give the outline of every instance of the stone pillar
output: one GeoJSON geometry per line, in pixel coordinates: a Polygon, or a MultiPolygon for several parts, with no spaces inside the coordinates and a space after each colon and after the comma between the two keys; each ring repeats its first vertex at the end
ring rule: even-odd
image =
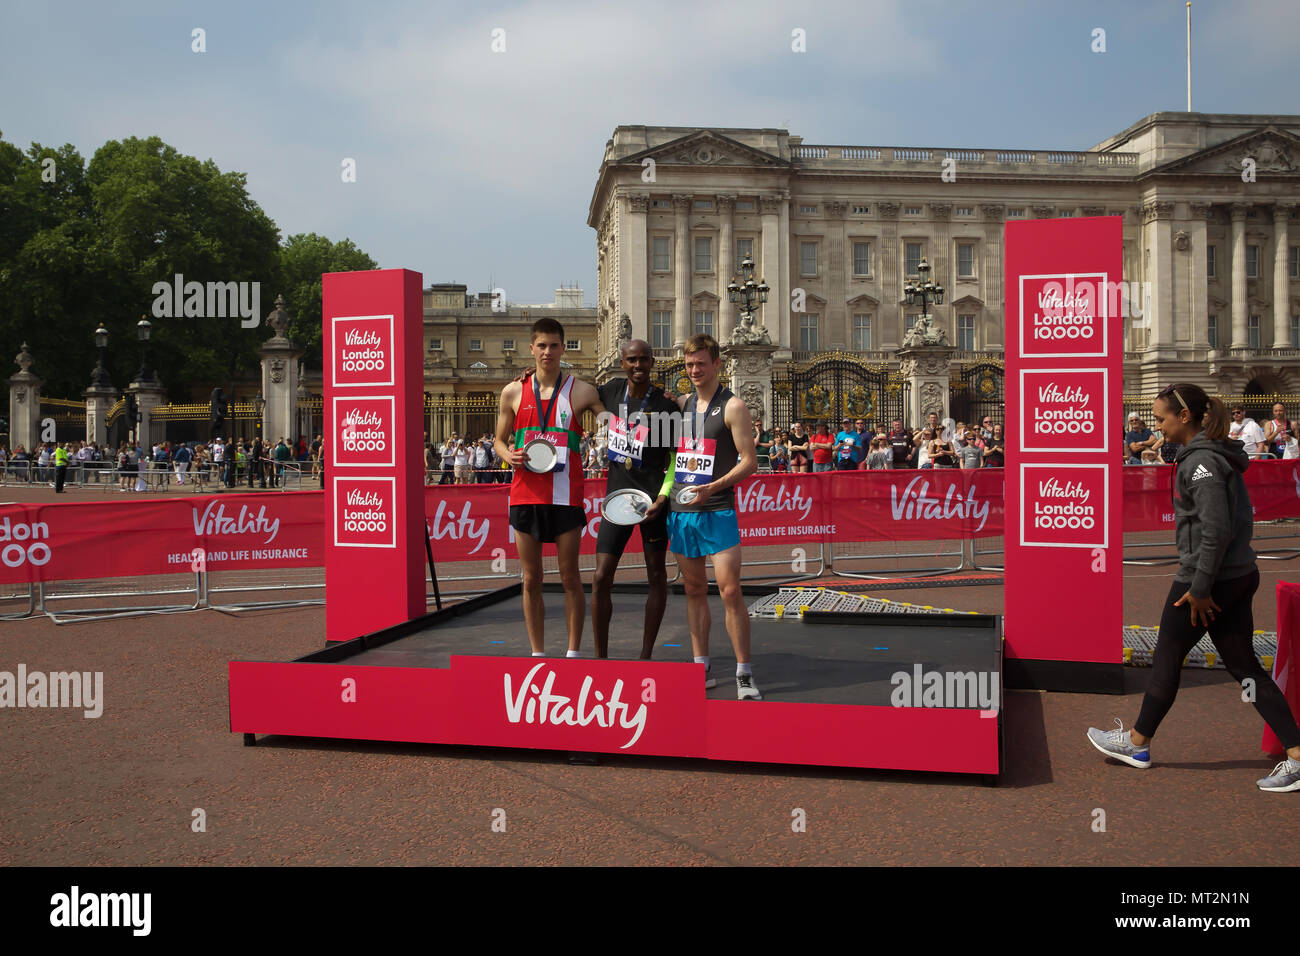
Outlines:
{"type": "Polygon", "coordinates": [[[770,289],[768,303],[761,307],[761,324],[769,330],[769,334],[774,336],[778,345],[784,344],[781,339],[781,317],[787,309],[783,307],[789,293],[782,285],[780,226],[781,199],[764,195],[760,198],[761,224],[761,258],[756,264],[756,277],[767,282],[770,289]]]}
{"type": "Polygon", "coordinates": [[[20,444],[29,452],[40,442],[40,391],[43,380],[29,370],[35,360],[29,351],[28,343],[24,342],[19,353],[14,360],[21,370],[8,379],[9,391],[9,419],[10,425],[8,447],[10,456],[20,444]]]}
{"type": "Polygon", "coordinates": [[[1003,236],[1006,206],[999,204],[985,204],[980,207],[984,225],[984,240],[981,246],[982,267],[980,273],[981,298],[985,304],[985,322],[979,330],[982,334],[979,340],[989,349],[1007,349],[1005,326],[1005,291],[1003,283],[1002,266],[1003,236]]]}
{"type": "Polygon", "coordinates": [[[738,268],[738,263],[734,263],[734,247],[733,218],[736,195],[717,195],[715,199],[719,213],[720,226],[717,277],[717,293],[719,297],[719,316],[718,333],[716,337],[719,342],[728,342],[735,325],[735,308],[729,299],[727,287],[732,275],[738,268]]]}
{"type": "Polygon", "coordinates": [[[790,295],[794,284],[791,274],[790,259],[790,192],[784,189],[779,200],[778,225],[779,253],[778,276],[777,282],[768,281],[772,288],[769,300],[776,303],[777,309],[775,314],[776,324],[768,327],[773,331],[778,346],[792,351],[799,338],[793,329],[790,295]]]}
{"type": "MultiPolygon", "coordinates": [[[[137,379],[128,386],[127,391],[135,395],[140,417],[137,434],[139,442],[147,455],[151,445],[156,442],[163,442],[166,438],[165,422],[154,420],[153,410],[165,402],[165,390],[158,381],[143,382],[137,379]]],[[[136,430],[135,423],[128,423],[128,429],[136,430]]]]}
{"type": "Polygon", "coordinates": [[[107,418],[109,410],[115,402],[118,392],[111,386],[100,386],[92,385],[83,392],[86,405],[86,441],[102,447],[107,440],[107,418]]]}
{"type": "Polygon", "coordinates": [[[277,296],[274,310],[267,316],[266,324],[276,332],[261,348],[262,383],[261,390],[266,403],[262,420],[262,440],[273,445],[282,437],[292,440],[296,437],[298,377],[298,362],[301,352],[286,335],[292,318],[283,310],[283,296],[277,296]]]}
{"type": "Polygon", "coordinates": [[[847,210],[847,204],[839,201],[829,201],[824,204],[826,215],[826,242],[827,247],[825,277],[823,288],[827,304],[823,310],[820,346],[821,350],[836,348],[849,349],[852,342],[852,327],[846,304],[849,297],[849,277],[852,270],[851,260],[852,250],[848,246],[844,216],[847,210]]]}
{"type": "Polygon", "coordinates": [[[1145,246],[1150,259],[1147,277],[1153,291],[1149,315],[1144,316],[1148,327],[1147,351],[1155,353],[1148,360],[1158,360],[1165,357],[1164,352],[1171,354],[1175,346],[1173,323],[1175,280],[1173,269],[1173,241],[1172,218],[1176,205],[1170,201],[1161,200],[1146,203],[1142,209],[1146,233],[1145,246]]]}
{"type": "MultiPolygon", "coordinates": [[[[927,204],[931,215],[932,245],[929,260],[932,267],[932,281],[946,288],[946,303],[950,304],[955,295],[956,286],[955,275],[955,267],[949,268],[950,224],[952,204],[945,202],[932,202],[927,204]]],[[[949,319],[943,320],[931,311],[932,322],[946,331],[951,342],[957,342],[955,310],[949,309],[949,319]]],[[[932,310],[938,306],[931,305],[932,310]]]]}
{"type": "Polygon", "coordinates": [[[1288,230],[1290,214],[1293,208],[1293,204],[1277,203],[1273,208],[1275,251],[1273,271],[1273,348],[1287,348],[1291,346],[1290,333],[1289,262],[1288,257],[1289,234],[1288,230]]]}
{"type": "Polygon", "coordinates": [[[691,195],[674,194],[672,198],[675,214],[675,235],[676,253],[675,276],[674,339],[674,346],[680,349],[691,335],[690,297],[692,269],[690,243],[689,216],[693,199],[691,195]]]}
{"type": "Polygon", "coordinates": [[[897,351],[902,376],[909,381],[910,392],[907,427],[914,429],[922,426],[932,411],[937,413],[941,421],[949,416],[950,377],[949,373],[953,347],[944,345],[923,345],[903,348],[897,351]]]}
{"type": "Polygon", "coordinates": [[[1189,207],[1191,217],[1188,228],[1190,252],[1190,300],[1188,306],[1189,342],[1195,349],[1208,349],[1208,295],[1207,252],[1208,240],[1207,221],[1212,213],[1210,203],[1192,202],[1189,207]]]}
{"type": "Polygon", "coordinates": [[[649,194],[628,196],[628,241],[620,251],[623,258],[620,268],[624,289],[619,301],[623,311],[631,320],[634,336],[651,342],[648,309],[648,273],[649,267],[647,217],[649,202],[649,194]]]}
{"type": "Polygon", "coordinates": [[[772,394],[772,356],[779,348],[775,345],[749,344],[725,345],[722,352],[731,390],[744,401],[751,411],[751,415],[761,414],[765,423],[773,423],[772,394]]]}
{"type": "Polygon", "coordinates": [[[901,305],[904,283],[900,275],[901,264],[897,224],[900,207],[896,202],[877,202],[876,207],[881,223],[880,255],[877,260],[881,297],[879,348],[885,350],[897,348],[905,331],[901,305]]]}
{"type": "Polygon", "coordinates": [[[1231,207],[1232,235],[1231,341],[1230,346],[1234,349],[1245,349],[1248,345],[1248,309],[1246,265],[1246,221],[1248,206],[1243,203],[1233,203],[1231,207]]]}

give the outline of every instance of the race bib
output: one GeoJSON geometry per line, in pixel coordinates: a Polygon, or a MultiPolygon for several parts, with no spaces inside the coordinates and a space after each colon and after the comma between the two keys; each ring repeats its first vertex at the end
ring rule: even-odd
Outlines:
{"type": "Polygon", "coordinates": [[[530,431],[525,432],[524,443],[537,438],[545,440],[556,448],[557,456],[556,470],[561,470],[566,466],[568,453],[568,436],[566,432],[546,431],[530,431]]]}
{"type": "Polygon", "coordinates": [[[649,428],[644,425],[631,426],[624,419],[614,416],[610,419],[607,452],[609,461],[617,463],[629,462],[633,467],[641,467],[642,463],[644,444],[649,436],[649,428]]]}
{"type": "Polygon", "coordinates": [[[688,485],[701,485],[710,483],[713,479],[716,450],[716,440],[703,438],[695,439],[683,437],[676,451],[675,460],[676,481],[688,485]]]}

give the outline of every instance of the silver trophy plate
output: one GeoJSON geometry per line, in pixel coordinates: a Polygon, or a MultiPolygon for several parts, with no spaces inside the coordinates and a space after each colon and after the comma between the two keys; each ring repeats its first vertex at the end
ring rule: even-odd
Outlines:
{"type": "Polygon", "coordinates": [[[602,505],[602,517],[615,524],[628,526],[639,524],[645,519],[646,513],[653,501],[649,494],[637,488],[627,488],[612,493],[605,498],[602,505]]]}
{"type": "Polygon", "coordinates": [[[558,454],[554,445],[544,439],[536,438],[525,443],[522,449],[525,454],[524,467],[535,473],[546,473],[554,470],[558,463],[558,454]]]}

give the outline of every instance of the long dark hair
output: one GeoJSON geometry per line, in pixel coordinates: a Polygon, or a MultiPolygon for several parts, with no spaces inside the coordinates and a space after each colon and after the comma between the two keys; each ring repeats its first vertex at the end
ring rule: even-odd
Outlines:
{"type": "Polygon", "coordinates": [[[1228,410],[1222,401],[1216,397],[1210,396],[1198,386],[1190,383],[1176,383],[1168,386],[1157,394],[1157,398],[1165,402],[1170,409],[1186,408],[1190,413],[1192,422],[1203,428],[1206,438],[1212,440],[1225,440],[1228,436],[1230,417],[1228,410]]]}

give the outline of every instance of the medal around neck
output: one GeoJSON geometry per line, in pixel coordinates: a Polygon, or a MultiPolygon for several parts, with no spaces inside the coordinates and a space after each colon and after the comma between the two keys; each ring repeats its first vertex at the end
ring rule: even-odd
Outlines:
{"type": "Polygon", "coordinates": [[[558,455],[554,445],[542,438],[535,438],[525,443],[522,449],[525,454],[524,468],[535,473],[546,473],[554,470],[558,462],[558,455]]]}
{"type": "Polygon", "coordinates": [[[641,523],[653,501],[649,494],[637,488],[626,488],[608,495],[603,501],[601,512],[604,519],[618,525],[629,526],[641,523]]]}

